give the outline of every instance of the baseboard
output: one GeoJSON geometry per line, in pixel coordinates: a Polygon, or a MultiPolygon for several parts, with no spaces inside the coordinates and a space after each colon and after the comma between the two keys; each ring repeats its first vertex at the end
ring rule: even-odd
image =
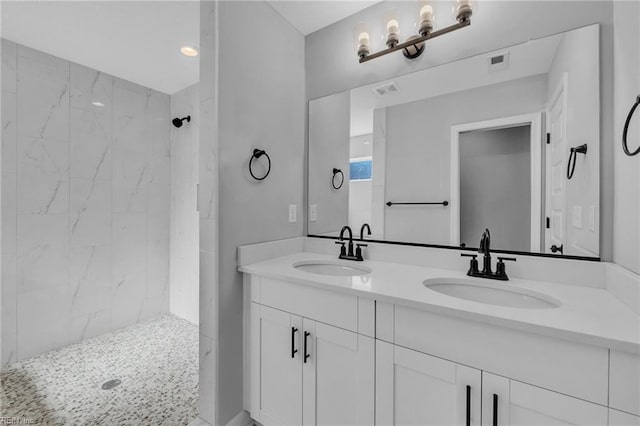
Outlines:
{"type": "Polygon", "coordinates": [[[203,419],[199,417],[190,422],[188,425],[189,426],[211,426],[208,422],[203,419]]]}
{"type": "Polygon", "coordinates": [[[237,414],[233,419],[226,424],[226,426],[249,426],[254,424],[254,423],[250,416],[248,412],[244,410],[243,410],[237,414]]]}

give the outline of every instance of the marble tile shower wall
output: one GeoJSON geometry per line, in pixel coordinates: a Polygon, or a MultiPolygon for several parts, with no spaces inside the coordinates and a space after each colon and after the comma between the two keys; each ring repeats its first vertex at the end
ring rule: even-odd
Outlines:
{"type": "Polygon", "coordinates": [[[3,40],[2,57],[2,365],[129,325],[168,311],[169,287],[170,109],[169,96],[35,50],[3,40]]]}

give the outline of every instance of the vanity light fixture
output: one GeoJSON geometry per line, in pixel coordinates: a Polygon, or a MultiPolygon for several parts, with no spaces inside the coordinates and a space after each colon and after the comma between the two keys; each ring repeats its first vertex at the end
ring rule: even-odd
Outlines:
{"type": "Polygon", "coordinates": [[[185,45],[180,48],[181,53],[186,56],[190,57],[194,57],[198,56],[199,52],[197,48],[193,46],[187,45],[185,45]]]}
{"type": "Polygon", "coordinates": [[[454,31],[470,25],[473,12],[471,0],[455,0],[455,6],[454,11],[457,23],[441,29],[434,31],[435,14],[431,2],[421,2],[419,12],[419,22],[416,26],[418,34],[411,35],[404,42],[400,43],[400,28],[399,21],[394,10],[388,13],[383,17],[384,39],[387,49],[370,54],[370,34],[366,27],[366,23],[359,23],[354,30],[354,34],[356,42],[356,50],[360,64],[396,51],[402,50],[405,57],[412,59],[419,57],[425,49],[424,43],[428,40],[454,31]]]}

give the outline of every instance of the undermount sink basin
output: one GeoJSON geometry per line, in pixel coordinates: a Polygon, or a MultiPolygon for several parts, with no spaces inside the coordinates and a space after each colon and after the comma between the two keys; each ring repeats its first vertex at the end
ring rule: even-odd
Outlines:
{"type": "Polygon", "coordinates": [[[559,307],[561,303],[555,299],[547,295],[526,289],[516,288],[510,287],[508,283],[480,282],[476,280],[466,279],[456,279],[443,278],[439,279],[428,279],[422,283],[430,290],[453,297],[480,303],[507,307],[529,309],[550,309],[559,307]]]}
{"type": "Polygon", "coordinates": [[[369,274],[371,270],[365,267],[350,265],[344,263],[327,261],[304,261],[293,264],[294,268],[307,272],[320,275],[337,276],[357,276],[369,274]]]}

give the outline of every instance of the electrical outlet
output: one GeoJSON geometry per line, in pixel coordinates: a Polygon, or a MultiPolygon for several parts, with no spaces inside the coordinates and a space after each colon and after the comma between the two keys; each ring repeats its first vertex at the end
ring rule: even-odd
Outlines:
{"type": "Polygon", "coordinates": [[[295,204],[291,204],[290,206],[289,204],[289,223],[295,223],[297,220],[297,207],[295,204]]]}
{"type": "Polygon", "coordinates": [[[313,222],[317,221],[317,204],[313,204],[311,205],[310,206],[309,215],[309,219],[312,223],[313,222]]]}
{"type": "Polygon", "coordinates": [[[594,204],[589,207],[589,229],[591,232],[595,232],[595,222],[596,212],[594,204]]]}
{"type": "Polygon", "coordinates": [[[573,206],[573,218],[572,222],[574,227],[577,228],[581,229],[582,227],[582,210],[581,206],[573,206]]]}

